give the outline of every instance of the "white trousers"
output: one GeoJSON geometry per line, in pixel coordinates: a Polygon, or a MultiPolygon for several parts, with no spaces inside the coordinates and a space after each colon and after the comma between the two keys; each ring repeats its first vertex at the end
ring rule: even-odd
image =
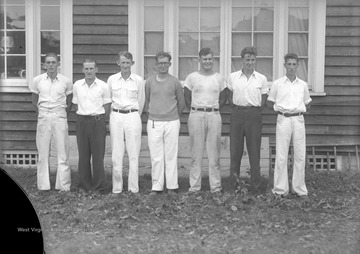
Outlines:
{"type": "Polygon", "coordinates": [[[129,159],[128,191],[135,193],[139,193],[138,178],[138,171],[139,157],[141,145],[141,140],[142,124],[140,116],[138,112],[133,112],[126,114],[115,112],[111,112],[109,125],[110,127],[110,132],[112,152],[112,193],[121,193],[123,189],[123,179],[122,175],[124,154],[126,149],[129,159]]]}
{"type": "Polygon", "coordinates": [[[165,176],[166,178],[166,189],[178,189],[178,170],[177,166],[178,146],[178,142],[180,127],[180,120],[168,121],[158,121],[148,120],[147,124],[148,142],[151,160],[152,170],[151,169],[152,181],[152,191],[162,191],[164,188],[165,176]]]}
{"type": "Polygon", "coordinates": [[[221,191],[220,157],[221,145],[221,130],[222,120],[219,112],[201,112],[192,110],[189,116],[188,123],[190,142],[192,161],[189,177],[190,185],[189,191],[194,191],[192,192],[200,191],[201,187],[201,178],[202,164],[204,149],[206,147],[209,163],[209,175],[210,191],[213,192],[221,191]]]}
{"type": "Polygon", "coordinates": [[[37,186],[39,190],[51,190],[49,175],[49,159],[51,143],[51,139],[53,138],[56,144],[57,158],[57,171],[55,187],[58,190],[69,191],[71,184],[71,172],[69,164],[69,148],[68,127],[66,111],[64,110],[53,112],[45,110],[39,110],[36,137],[36,143],[39,155],[39,158],[37,166],[37,186]]]}
{"type": "Polygon", "coordinates": [[[287,117],[280,115],[277,116],[276,133],[276,157],[274,175],[274,187],[272,192],[276,194],[285,195],[289,194],[288,171],[288,153],[291,140],[292,140],[294,149],[293,176],[292,174],[292,191],[300,196],[309,194],[308,193],[305,183],[305,171],[306,149],[306,140],[304,116],[287,117]]]}

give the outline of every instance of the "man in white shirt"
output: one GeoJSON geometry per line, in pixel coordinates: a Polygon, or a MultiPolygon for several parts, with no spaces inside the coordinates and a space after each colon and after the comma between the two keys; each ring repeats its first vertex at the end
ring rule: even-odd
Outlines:
{"type": "Polygon", "coordinates": [[[214,197],[221,195],[220,157],[221,143],[221,132],[222,122],[219,110],[225,104],[227,97],[225,79],[218,73],[213,70],[213,53],[210,48],[202,48],[199,53],[200,70],[192,73],[188,75],[184,83],[184,94],[187,107],[191,110],[188,121],[188,127],[189,131],[192,160],[190,172],[190,186],[189,193],[200,191],[201,187],[201,176],[203,153],[205,146],[208,155],[209,165],[209,174],[210,190],[214,197]]]}
{"type": "Polygon", "coordinates": [[[104,166],[105,144],[106,132],[106,119],[109,114],[111,99],[110,90],[108,84],[95,77],[98,70],[96,61],[92,59],[85,59],[83,63],[83,71],[85,78],[75,82],[73,89],[73,97],[72,101],[75,106],[77,115],[76,129],[76,133],[79,156],[79,161],[78,168],[80,185],[87,191],[94,190],[102,193],[106,192],[106,188],[104,166]],[[91,158],[92,160],[93,170],[91,170],[91,158]]]}
{"type": "Polygon", "coordinates": [[[266,77],[255,70],[256,58],[256,47],[245,47],[241,53],[241,57],[243,64],[243,68],[236,72],[231,73],[227,83],[229,91],[229,101],[232,107],[230,122],[230,156],[231,160],[230,171],[234,183],[235,191],[238,191],[241,161],[244,149],[244,140],[246,137],[246,144],[248,152],[250,164],[250,190],[254,193],[261,191],[260,164],[261,135],[262,129],[262,118],[261,113],[266,101],[268,89],[266,77]]]}
{"type": "Polygon", "coordinates": [[[292,191],[301,197],[307,199],[308,192],[305,183],[306,143],[305,124],[303,115],[310,107],[311,100],[306,82],[300,79],[296,75],[297,69],[299,65],[299,59],[296,54],[290,53],[284,56],[285,61],[284,65],[286,69],[286,75],[275,81],[270,89],[267,106],[278,113],[276,128],[276,157],[274,175],[274,187],[272,191],[275,195],[284,196],[288,195],[289,191],[288,174],[288,153],[291,140],[292,139],[294,150],[294,157],[292,181],[292,191]]]}
{"type": "Polygon", "coordinates": [[[71,183],[71,173],[68,155],[69,150],[68,129],[67,114],[71,108],[71,102],[73,86],[71,80],[58,73],[59,61],[57,54],[53,53],[48,53],[45,57],[44,65],[47,73],[36,76],[28,87],[32,93],[32,102],[38,112],[38,119],[36,135],[36,143],[39,155],[39,160],[37,166],[37,186],[39,190],[50,190],[49,167],[49,155],[51,139],[54,138],[56,146],[58,161],[55,189],[62,191],[69,191],[71,183]]]}
{"type": "Polygon", "coordinates": [[[123,179],[122,174],[124,153],[126,148],[128,154],[129,160],[128,191],[135,193],[139,193],[138,178],[138,163],[141,145],[141,139],[142,127],[141,116],[145,99],[144,81],[141,77],[131,72],[131,67],[134,63],[132,53],[124,51],[118,53],[118,59],[117,63],[121,71],[109,77],[107,82],[110,87],[112,102],[110,117],[110,131],[112,151],[112,162],[113,166],[112,171],[112,193],[121,193],[123,189],[123,179]]]}

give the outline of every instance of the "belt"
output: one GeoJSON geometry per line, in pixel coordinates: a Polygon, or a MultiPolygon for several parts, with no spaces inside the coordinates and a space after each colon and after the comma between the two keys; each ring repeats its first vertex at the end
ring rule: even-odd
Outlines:
{"type": "Polygon", "coordinates": [[[126,110],[116,109],[112,109],[112,111],[124,114],[127,114],[132,112],[136,112],[139,110],[135,109],[126,110]]]}
{"type": "Polygon", "coordinates": [[[233,106],[237,109],[244,110],[255,109],[256,108],[257,109],[261,107],[255,106],[241,106],[235,105],[233,106]]]}
{"type": "Polygon", "coordinates": [[[99,121],[99,120],[104,118],[104,114],[100,114],[98,115],[76,115],[79,117],[84,119],[91,120],[99,121]]]}
{"type": "Polygon", "coordinates": [[[191,109],[196,111],[211,112],[216,112],[220,110],[216,108],[199,108],[191,107],[191,109]]]}
{"type": "Polygon", "coordinates": [[[303,112],[295,113],[283,113],[278,111],[277,113],[286,117],[300,116],[303,115],[303,112]]]}

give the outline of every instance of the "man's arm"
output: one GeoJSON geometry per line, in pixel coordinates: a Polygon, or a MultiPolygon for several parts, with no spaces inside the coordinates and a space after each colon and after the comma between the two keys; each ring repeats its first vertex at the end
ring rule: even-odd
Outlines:
{"type": "Polygon", "coordinates": [[[228,88],[223,89],[220,93],[219,98],[219,109],[221,109],[226,102],[228,97],[228,88]]]}
{"type": "Polygon", "coordinates": [[[138,86],[138,96],[139,112],[139,113],[141,117],[144,108],[145,100],[145,81],[141,81],[138,86]]]}
{"type": "Polygon", "coordinates": [[[304,106],[306,106],[306,111],[309,111],[311,108],[311,102],[310,102],[304,106]]]}
{"type": "Polygon", "coordinates": [[[185,103],[186,105],[189,109],[190,111],[191,107],[192,93],[192,92],[189,88],[185,87],[184,88],[184,93],[185,103]]]}

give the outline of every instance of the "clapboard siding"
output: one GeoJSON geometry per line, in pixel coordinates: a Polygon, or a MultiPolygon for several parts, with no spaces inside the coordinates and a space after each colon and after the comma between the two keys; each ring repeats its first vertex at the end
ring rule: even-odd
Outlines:
{"type": "Polygon", "coordinates": [[[83,78],[82,67],[82,62],[84,58],[91,57],[98,61],[98,66],[99,70],[97,74],[98,78],[106,81],[109,75],[118,71],[118,67],[114,56],[120,51],[128,49],[128,1],[124,0],[119,1],[109,0],[104,1],[100,0],[78,0],[74,1],[73,12],[73,52],[74,56],[73,69],[73,80],[77,80],[83,78]]]}
{"type": "Polygon", "coordinates": [[[306,117],[307,131],[307,142],[318,144],[360,144],[360,31],[360,2],[353,0],[338,1],[334,0],[327,0],[327,6],[326,29],[325,54],[325,97],[313,97],[313,103],[312,108],[306,117]]]}
{"type": "MultiPolygon", "coordinates": [[[[360,2],[356,0],[327,0],[327,9],[325,51],[325,90],[326,96],[313,96],[312,108],[305,116],[308,145],[360,144],[360,10],[360,2]]],[[[119,71],[116,62],[116,55],[119,51],[128,49],[128,0],[73,0],[73,7],[73,57],[74,81],[83,78],[82,67],[83,58],[90,57],[97,59],[99,69],[98,77],[106,82],[108,76],[119,71]]],[[[0,107],[1,113],[1,147],[5,150],[35,150],[36,114],[31,104],[31,95],[27,93],[0,93],[1,99],[0,107]]],[[[263,109],[263,136],[269,137],[270,146],[275,144],[275,133],[276,115],[271,110],[263,109]]],[[[227,104],[221,111],[223,124],[222,129],[223,136],[228,136],[230,129],[230,108],[227,104]]],[[[187,109],[181,118],[180,136],[188,136],[187,121],[189,112],[187,109]]],[[[71,112],[69,119],[69,130],[71,135],[75,135],[75,113],[71,112]]],[[[142,114],[143,128],[143,134],[146,135],[146,116],[142,114]]]]}

